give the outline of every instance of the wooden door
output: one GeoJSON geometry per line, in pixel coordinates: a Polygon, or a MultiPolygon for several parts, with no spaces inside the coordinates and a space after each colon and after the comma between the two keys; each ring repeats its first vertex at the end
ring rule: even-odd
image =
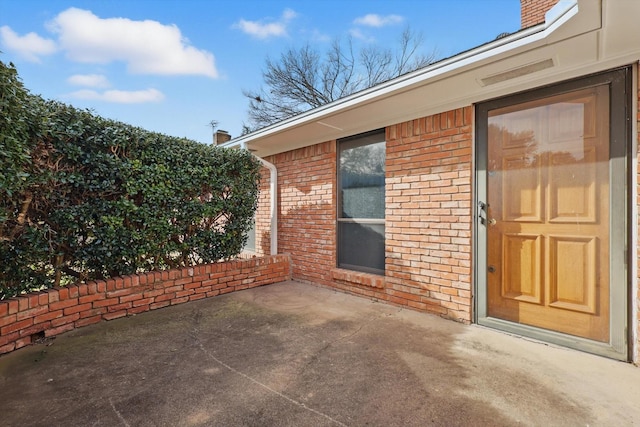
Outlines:
{"type": "Polygon", "coordinates": [[[607,84],[489,111],[488,118],[487,183],[487,314],[492,317],[603,342],[609,342],[609,247],[610,243],[609,216],[610,204],[609,179],[609,89],[607,84]]]}

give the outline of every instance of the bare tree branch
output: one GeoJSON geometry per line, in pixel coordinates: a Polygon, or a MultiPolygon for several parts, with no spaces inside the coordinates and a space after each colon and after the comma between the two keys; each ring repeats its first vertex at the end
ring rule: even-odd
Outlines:
{"type": "Polygon", "coordinates": [[[339,39],[334,40],[329,49],[322,55],[308,44],[296,49],[292,48],[281,54],[277,61],[266,57],[263,75],[264,87],[258,90],[244,90],[243,95],[249,99],[248,118],[249,123],[243,125],[243,134],[264,127],[326,104],[359,91],[423,67],[433,62],[436,56],[434,51],[427,55],[420,53],[424,38],[407,27],[402,33],[396,50],[386,49],[377,45],[369,45],[359,50],[358,55],[354,54],[353,40],[349,37],[344,43],[339,39]]]}

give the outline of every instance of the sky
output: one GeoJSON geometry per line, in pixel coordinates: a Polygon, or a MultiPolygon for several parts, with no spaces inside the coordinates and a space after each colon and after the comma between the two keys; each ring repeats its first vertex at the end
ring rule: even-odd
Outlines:
{"type": "Polygon", "coordinates": [[[386,48],[396,47],[402,31],[407,27],[423,36],[422,53],[435,53],[437,58],[445,58],[495,39],[501,33],[518,31],[520,22],[519,0],[78,0],[0,0],[0,61],[14,64],[25,86],[31,93],[93,111],[97,115],[173,136],[184,137],[204,143],[212,142],[212,121],[235,137],[239,136],[247,119],[248,100],[242,93],[247,90],[259,90],[263,85],[262,74],[267,57],[277,60],[286,50],[308,44],[320,52],[325,52],[333,40],[351,37],[356,49],[374,44],[386,48]]]}

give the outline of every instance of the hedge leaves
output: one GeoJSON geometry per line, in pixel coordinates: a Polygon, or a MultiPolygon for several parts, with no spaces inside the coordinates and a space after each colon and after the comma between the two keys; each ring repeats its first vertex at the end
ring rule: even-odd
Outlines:
{"type": "Polygon", "coordinates": [[[81,280],[90,280],[227,259],[237,255],[244,246],[257,203],[259,164],[247,151],[223,149],[147,131],[128,125],[96,116],[90,112],[32,95],[24,88],[13,65],[0,63],[0,300],[27,290],[54,286],[81,280]]]}

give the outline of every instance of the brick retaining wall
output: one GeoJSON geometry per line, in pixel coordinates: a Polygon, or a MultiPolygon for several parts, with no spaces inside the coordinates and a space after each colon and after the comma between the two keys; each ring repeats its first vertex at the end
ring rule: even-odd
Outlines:
{"type": "Polygon", "coordinates": [[[160,308],[240,290],[283,281],[290,279],[290,257],[286,255],[276,255],[196,266],[95,281],[32,293],[6,300],[0,301],[0,354],[7,353],[30,344],[39,337],[49,337],[87,325],[160,308]]]}

